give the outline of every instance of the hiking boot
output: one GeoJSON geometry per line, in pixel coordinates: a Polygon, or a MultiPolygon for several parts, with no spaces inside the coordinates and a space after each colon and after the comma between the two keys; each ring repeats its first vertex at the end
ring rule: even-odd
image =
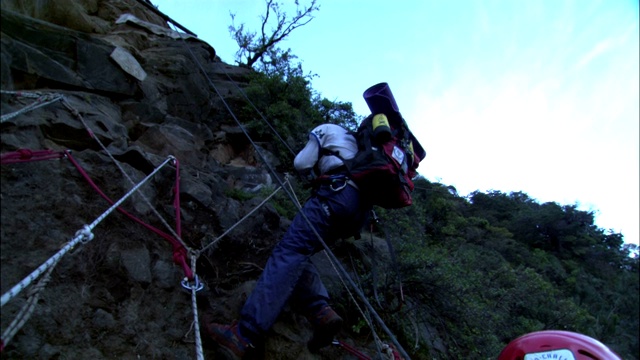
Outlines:
{"type": "Polygon", "coordinates": [[[230,325],[219,324],[209,321],[211,320],[210,316],[205,315],[202,322],[205,332],[208,334],[210,338],[217,342],[219,346],[230,352],[238,358],[241,359],[252,345],[249,341],[240,334],[238,323],[235,321],[230,325]]]}
{"type": "Polygon", "coordinates": [[[308,318],[314,327],[314,333],[312,338],[307,344],[310,351],[315,352],[321,348],[330,345],[342,326],[343,320],[331,307],[327,305],[322,308],[317,312],[308,318]]]}

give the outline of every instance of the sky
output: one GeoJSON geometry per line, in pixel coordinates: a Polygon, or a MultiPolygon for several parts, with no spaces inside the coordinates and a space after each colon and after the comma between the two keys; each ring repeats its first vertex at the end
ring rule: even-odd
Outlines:
{"type": "MultiPolygon", "coordinates": [[[[639,26],[637,0],[445,0],[318,0],[319,8],[311,22],[293,31],[279,47],[292,50],[306,73],[316,74],[311,87],[332,101],[351,102],[357,114],[368,115],[369,111],[362,97],[364,90],[378,82],[388,82],[405,120],[428,153],[418,170],[427,179],[456,187],[459,195],[465,196],[474,191],[522,191],[540,203],[551,201],[563,205],[577,205],[579,210],[594,211],[596,226],[623,234],[625,242],[638,244],[640,199],[639,26]]],[[[233,12],[236,25],[245,24],[246,30],[259,31],[266,2],[259,0],[151,0],[158,9],[214,47],[221,60],[233,65],[238,47],[228,30],[233,12]]],[[[294,1],[282,1],[288,14],[295,14],[294,1]]]]}

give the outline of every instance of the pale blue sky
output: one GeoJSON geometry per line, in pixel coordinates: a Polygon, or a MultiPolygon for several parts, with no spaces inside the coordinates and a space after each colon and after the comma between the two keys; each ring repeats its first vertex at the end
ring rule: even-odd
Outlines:
{"type": "MultiPolygon", "coordinates": [[[[638,2],[634,0],[505,0],[501,1],[443,0],[387,1],[365,0],[319,0],[320,10],[309,24],[294,31],[282,46],[297,55],[305,71],[318,74],[312,87],[329,99],[353,103],[355,111],[363,116],[369,114],[361,92],[377,82],[388,82],[405,118],[428,153],[419,170],[429,180],[455,186],[462,196],[476,190],[522,191],[540,202],[555,201],[561,204],[578,204],[580,209],[595,211],[597,226],[623,233],[626,242],[638,243],[640,198],[639,163],[639,37],[638,2]]],[[[237,46],[229,34],[230,12],[236,13],[236,24],[245,23],[249,30],[259,30],[259,16],[265,13],[262,0],[153,0],[159,9],[212,45],[223,61],[233,64],[237,46]]]]}

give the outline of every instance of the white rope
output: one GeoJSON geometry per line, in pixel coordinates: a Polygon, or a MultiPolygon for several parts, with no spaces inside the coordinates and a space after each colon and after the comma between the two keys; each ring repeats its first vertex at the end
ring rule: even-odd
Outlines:
{"type": "MultiPolygon", "coordinates": [[[[189,247],[154,207],[146,196],[140,192],[139,195],[151,210],[164,225],[173,236],[174,238],[178,240],[187,251],[192,254],[192,270],[197,282],[197,277],[195,265],[195,259],[198,253],[189,247]]],[[[192,296],[192,303],[194,311],[194,317],[196,344],[196,351],[198,360],[204,360],[204,356],[201,342],[198,319],[196,297],[195,293],[199,290],[196,286],[191,286],[192,296]]],[[[127,180],[132,184],[136,184],[124,169],[102,142],[100,140],[98,136],[92,136],[95,140],[116,166],[127,180]]],[[[76,116],[86,129],[92,134],[94,133],[79,112],[65,99],[63,99],[63,105],[75,116],[76,116]]]]}
{"type": "MultiPolygon", "coordinates": [[[[0,90],[1,93],[37,99],[36,103],[30,105],[16,112],[2,116],[2,122],[23,113],[46,105],[61,99],[63,104],[73,115],[77,117],[89,132],[93,134],[93,132],[81,115],[79,111],[72,106],[62,94],[44,94],[36,92],[24,92],[0,90]],[[39,104],[39,102],[48,99],[49,97],[53,97],[51,99],[43,103],[39,104]]],[[[139,195],[149,207],[152,211],[166,227],[177,240],[189,251],[190,249],[167,222],[151,204],[147,198],[143,193],[139,193],[139,195]]],[[[135,183],[96,135],[93,137],[96,141],[131,184],[135,186],[135,183]]]]}
{"type": "Polygon", "coordinates": [[[2,340],[5,347],[8,344],[17,332],[19,331],[32,315],[41,293],[50,280],[51,274],[57,263],[55,263],[49,268],[44,276],[32,290],[27,301],[11,323],[3,333],[2,336],[2,340]]]}
{"type": "Polygon", "coordinates": [[[173,155],[169,155],[166,160],[157,167],[139,183],[132,188],[129,192],[118,201],[111,206],[106,212],[97,219],[90,225],[91,229],[92,229],[109,214],[119,207],[124,201],[141,187],[145,183],[149,180],[163,167],[167,164],[175,159],[173,155]]]}
{"type": "MultiPolygon", "coordinates": [[[[141,192],[138,194],[151,210],[174,237],[176,239],[189,251],[191,250],[181,238],[149,201],[147,197],[141,192]]],[[[93,136],[93,137],[99,145],[125,177],[131,184],[136,184],[108,150],[104,144],[100,140],[98,136],[93,136]]],[[[79,112],[68,102],[66,98],[62,98],[62,103],[73,115],[77,117],[87,130],[92,134],[94,134],[93,132],[79,112]]]]}
{"type": "Polygon", "coordinates": [[[85,243],[91,241],[93,238],[92,230],[105,218],[118,207],[140,187],[152,177],[165,165],[174,158],[170,156],[165,161],[126,194],[95,220],[90,225],[86,225],[76,233],[76,237],[69,242],[57,253],[49,259],[19,283],[12,288],[1,297],[0,302],[0,307],[4,306],[7,302],[15,297],[43,273],[48,269],[53,266],[68,252],[80,242],[85,243]]]}
{"type": "MultiPolygon", "coordinates": [[[[140,183],[127,193],[121,200],[116,203],[90,225],[85,225],[83,229],[76,233],[76,237],[55,255],[1,297],[1,306],[3,306],[26,288],[45,271],[47,272],[14,320],[5,331],[2,337],[5,346],[26,322],[32,314],[41,292],[49,281],[51,272],[63,256],[72,249],[80,242],[85,243],[93,239],[92,229],[107,216],[112,212],[127,198],[160,169],[171,160],[176,160],[171,156],[140,183]]],[[[75,116],[79,119],[86,129],[93,135],[93,132],[79,112],[66,99],[63,95],[55,94],[43,94],[0,90],[4,94],[10,94],[37,99],[35,102],[15,112],[1,116],[0,123],[27,112],[44,106],[62,99],[63,105],[75,116]]],[[[199,289],[192,285],[192,301],[194,316],[197,360],[204,360],[204,355],[200,333],[197,309],[196,293],[199,289]]],[[[176,239],[188,250],[195,254],[184,242],[167,222],[151,204],[144,194],[139,193],[140,196],[176,239]]],[[[136,184],[104,145],[97,136],[92,136],[132,185],[136,184]]],[[[196,256],[192,254],[192,266],[194,274],[196,270],[196,256]]]]}
{"type": "Polygon", "coordinates": [[[32,92],[16,91],[4,90],[0,90],[1,95],[2,94],[8,94],[17,96],[21,97],[34,98],[38,98],[40,97],[44,94],[40,92],[32,92]]]}
{"type": "Polygon", "coordinates": [[[3,115],[0,118],[0,123],[8,120],[17,116],[44,106],[48,105],[57,101],[63,99],[63,96],[59,94],[45,94],[39,96],[36,101],[28,105],[21,109],[14,112],[3,115]]]}
{"type": "MultiPolygon", "coordinates": [[[[5,305],[10,300],[16,296],[27,287],[43,273],[53,266],[68,252],[80,242],[84,240],[87,235],[82,229],[76,233],[76,237],[69,242],[59,251],[29,275],[3,295],[0,300],[0,307],[5,305]]],[[[84,230],[88,229],[88,225],[85,225],[84,230]]],[[[93,237],[91,233],[89,240],[93,237]]]]}
{"type": "MultiPolygon", "coordinates": [[[[230,232],[241,223],[248,218],[267,202],[283,187],[279,186],[266,198],[258,205],[247,214],[241,219],[229,228],[221,235],[215,239],[209,244],[203,247],[199,252],[203,252],[210,247],[220,240],[230,232]]],[[[284,182],[286,183],[288,181],[288,180],[284,182]]]]}
{"type": "Polygon", "coordinates": [[[293,197],[294,197],[295,201],[294,205],[297,205],[297,208],[300,209],[302,207],[298,198],[296,194],[290,181],[290,175],[289,173],[285,173],[285,181],[284,183],[288,184],[290,190],[293,197]]]}
{"type": "MultiPolygon", "coordinates": [[[[204,360],[204,355],[200,333],[200,329],[199,322],[197,306],[197,299],[196,294],[198,290],[198,285],[197,283],[191,286],[191,292],[192,304],[194,319],[194,334],[196,346],[196,354],[198,360],[204,360]]],[[[191,262],[192,272],[196,275],[196,256],[192,254],[191,258],[191,262]]],[[[197,280],[197,276],[195,279],[197,280]]]]}

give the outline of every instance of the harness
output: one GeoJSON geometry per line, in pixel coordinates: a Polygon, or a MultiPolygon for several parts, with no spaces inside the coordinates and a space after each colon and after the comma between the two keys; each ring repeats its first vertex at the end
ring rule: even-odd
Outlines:
{"type": "MultiPolygon", "coordinates": [[[[324,185],[328,184],[331,190],[336,192],[344,189],[348,184],[358,190],[359,189],[355,182],[350,177],[349,171],[346,165],[344,164],[332,169],[319,176],[316,180],[319,184],[324,185]]],[[[319,157],[313,170],[320,174],[320,170],[318,166],[320,158],[324,156],[336,156],[342,161],[344,161],[338,152],[321,147],[319,151],[319,157]]]]}
{"type": "Polygon", "coordinates": [[[338,175],[330,175],[326,177],[322,176],[319,179],[321,184],[327,184],[332,191],[337,192],[342,190],[349,185],[353,187],[359,191],[358,187],[353,180],[352,180],[345,174],[338,175]]]}

